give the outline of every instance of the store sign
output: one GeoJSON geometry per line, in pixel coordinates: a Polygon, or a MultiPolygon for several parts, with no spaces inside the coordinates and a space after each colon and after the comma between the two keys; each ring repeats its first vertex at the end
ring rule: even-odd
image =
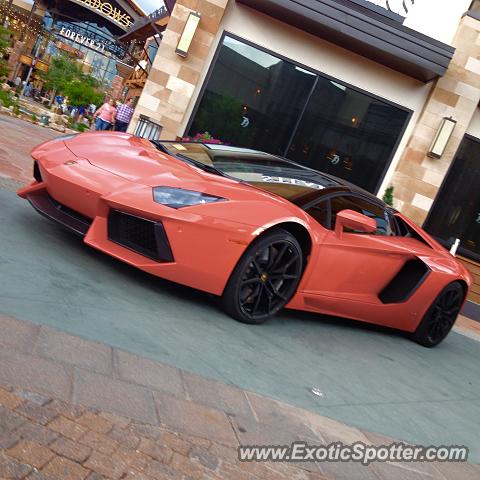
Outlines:
{"type": "Polygon", "coordinates": [[[33,64],[33,57],[30,57],[32,56],[22,54],[19,58],[20,63],[24,64],[25,65],[32,66],[33,64]]]}
{"type": "Polygon", "coordinates": [[[36,69],[45,73],[47,73],[49,68],[49,64],[43,61],[39,60],[37,60],[35,64],[36,69]]]}
{"type": "Polygon", "coordinates": [[[97,41],[88,37],[82,35],[74,31],[64,27],[63,26],[59,32],[60,35],[73,41],[80,44],[105,54],[105,44],[97,41]]]}
{"type": "Polygon", "coordinates": [[[102,15],[108,17],[112,19],[117,23],[125,27],[129,27],[133,24],[133,20],[127,13],[123,12],[108,2],[104,2],[100,0],[73,0],[77,3],[85,5],[98,12],[102,15]]]}
{"type": "Polygon", "coordinates": [[[73,55],[80,59],[81,59],[85,56],[84,55],[80,50],[76,49],[69,45],[63,42],[59,41],[55,42],[56,47],[73,55]]]}

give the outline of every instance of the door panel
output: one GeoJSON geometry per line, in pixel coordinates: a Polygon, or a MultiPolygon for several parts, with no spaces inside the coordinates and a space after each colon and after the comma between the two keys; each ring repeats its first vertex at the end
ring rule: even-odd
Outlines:
{"type": "Polygon", "coordinates": [[[402,239],[396,244],[396,237],[389,237],[349,233],[344,233],[340,240],[333,231],[329,231],[318,251],[315,270],[310,277],[306,290],[312,293],[371,302],[379,302],[377,295],[402,267],[406,261],[414,257],[410,249],[406,248],[402,239]]]}

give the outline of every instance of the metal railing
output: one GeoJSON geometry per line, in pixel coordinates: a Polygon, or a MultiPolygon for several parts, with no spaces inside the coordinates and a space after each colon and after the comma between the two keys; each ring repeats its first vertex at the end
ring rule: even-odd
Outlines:
{"type": "Polygon", "coordinates": [[[135,129],[134,135],[140,137],[145,138],[149,140],[158,140],[163,127],[161,125],[151,121],[149,117],[145,115],[140,115],[138,122],[135,129]]]}

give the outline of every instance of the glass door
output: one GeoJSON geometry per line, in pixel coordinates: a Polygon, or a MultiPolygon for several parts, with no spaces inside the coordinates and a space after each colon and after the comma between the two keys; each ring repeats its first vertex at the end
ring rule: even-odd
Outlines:
{"type": "Polygon", "coordinates": [[[475,138],[467,135],[462,142],[448,173],[438,193],[424,227],[426,231],[435,237],[443,244],[448,247],[453,244],[456,238],[460,239],[460,246],[459,253],[467,257],[480,261],[480,139],[475,138]]]}

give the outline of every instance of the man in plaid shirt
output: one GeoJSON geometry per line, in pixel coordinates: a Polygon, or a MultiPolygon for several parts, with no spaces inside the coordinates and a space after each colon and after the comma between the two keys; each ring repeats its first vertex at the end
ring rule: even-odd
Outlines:
{"type": "Polygon", "coordinates": [[[123,104],[118,107],[117,110],[115,122],[115,130],[121,132],[126,132],[129,123],[132,117],[134,112],[134,108],[132,106],[133,102],[131,98],[123,104]]]}

